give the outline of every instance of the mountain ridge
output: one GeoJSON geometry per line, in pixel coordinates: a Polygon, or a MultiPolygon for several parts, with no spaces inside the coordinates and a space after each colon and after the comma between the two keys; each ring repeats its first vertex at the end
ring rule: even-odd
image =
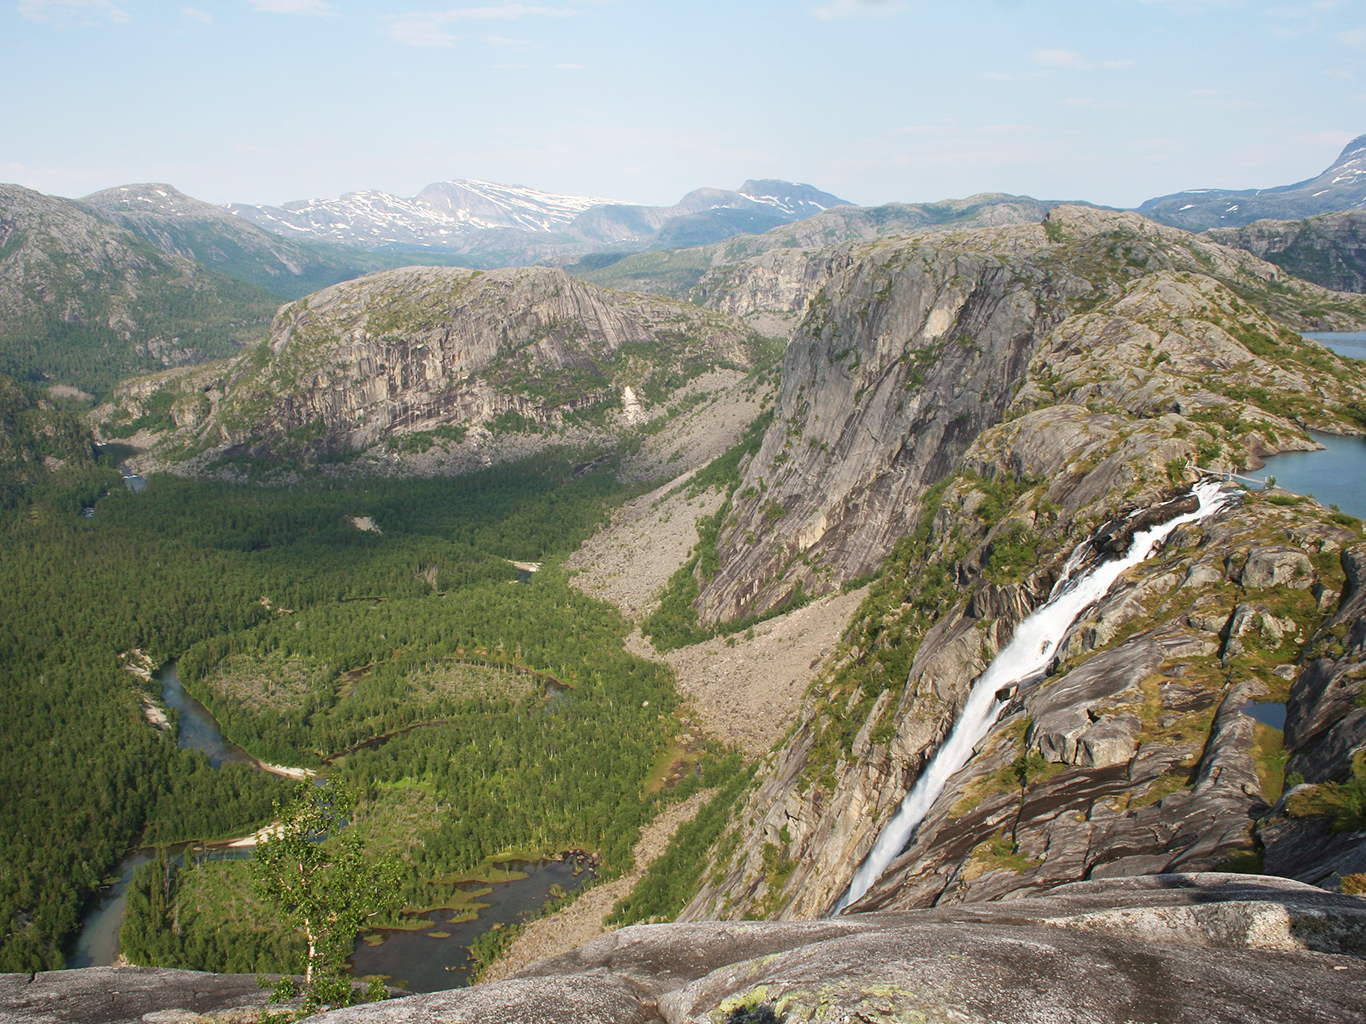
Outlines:
{"type": "MultiPolygon", "coordinates": [[[[507,186],[472,178],[430,184],[409,200],[374,189],[348,193],[337,199],[295,201],[277,207],[232,203],[226,210],[277,235],[339,243],[374,251],[441,251],[524,263],[585,253],[606,244],[629,244],[645,249],[668,224],[695,218],[690,229],[724,237],[737,233],[737,227],[716,219],[715,210],[737,211],[750,215],[748,227],[763,224],[765,230],[847,202],[811,186],[768,179],[747,181],[737,190],[697,188],[669,207],[654,207],[590,197],[558,195],[522,186],[507,186]]],[[[688,230],[680,222],[674,230],[688,230]]]]}
{"type": "Polygon", "coordinates": [[[1296,183],[1261,189],[1227,190],[1215,188],[1189,190],[1147,200],[1136,208],[1138,212],[1158,222],[1195,231],[1226,227],[1241,227],[1262,219],[1295,220],[1333,212],[1366,209],[1366,135],[1361,135],[1347,144],[1334,162],[1320,174],[1296,183]]]}

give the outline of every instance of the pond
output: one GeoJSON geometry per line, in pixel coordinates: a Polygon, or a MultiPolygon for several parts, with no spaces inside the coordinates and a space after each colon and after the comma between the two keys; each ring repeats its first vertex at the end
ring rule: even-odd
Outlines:
{"type": "MultiPolygon", "coordinates": [[[[1245,475],[1261,483],[1269,476],[1275,477],[1277,485],[1297,494],[1312,496],[1325,506],[1335,505],[1343,512],[1366,520],[1366,438],[1317,433],[1311,430],[1310,437],[1325,447],[1319,452],[1289,452],[1269,457],[1263,470],[1245,475]]],[[[1305,334],[1341,355],[1366,360],[1366,331],[1305,334]]]]}
{"type": "Polygon", "coordinates": [[[519,860],[496,863],[496,867],[525,874],[524,878],[497,883],[469,882],[457,883],[457,888],[478,894],[479,918],[465,922],[450,920],[456,913],[442,908],[415,920],[429,920],[432,924],[419,930],[377,929],[358,940],[351,961],[354,976],[384,975],[394,985],[413,993],[430,992],[459,987],[467,983],[473,962],[468,946],[491,928],[510,925],[538,911],[555,896],[552,885],[565,892],[574,891],[596,876],[579,858],[568,854],[563,859],[519,860]],[[372,946],[376,936],[383,941],[372,946]]]}
{"type": "Polygon", "coordinates": [[[1286,704],[1279,702],[1258,703],[1249,701],[1240,709],[1241,713],[1265,725],[1278,730],[1284,730],[1286,717],[1286,704]]]}

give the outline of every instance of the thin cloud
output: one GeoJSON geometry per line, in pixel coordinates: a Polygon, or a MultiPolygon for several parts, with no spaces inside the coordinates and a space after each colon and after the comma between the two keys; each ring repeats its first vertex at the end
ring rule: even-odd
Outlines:
{"type": "Polygon", "coordinates": [[[811,9],[812,15],[821,20],[835,20],[859,17],[887,15],[904,10],[907,5],[903,0],[834,0],[833,3],[811,9]]]}
{"type": "Polygon", "coordinates": [[[1093,62],[1076,51],[1064,49],[1039,49],[1032,54],[1032,58],[1036,63],[1049,67],[1065,68],[1084,71],[1101,70],[1117,70],[1132,67],[1135,62],[1128,60],[1093,62]]]}
{"type": "Polygon", "coordinates": [[[197,21],[203,24],[208,25],[212,23],[213,19],[210,13],[190,7],[182,7],[180,12],[182,17],[197,21]]]}
{"type": "Polygon", "coordinates": [[[73,24],[86,25],[104,21],[119,23],[128,23],[132,20],[128,14],[109,0],[24,0],[16,5],[18,13],[25,19],[65,26],[73,24]]]}
{"type": "Polygon", "coordinates": [[[330,3],[323,2],[323,0],[248,0],[253,9],[261,12],[323,17],[336,16],[336,12],[330,3]]]}
{"type": "MultiPolygon", "coordinates": [[[[571,17],[582,13],[570,7],[551,7],[518,3],[488,6],[456,8],[443,11],[424,12],[416,11],[399,15],[386,16],[387,27],[386,34],[396,42],[420,48],[439,48],[449,46],[464,36],[450,29],[461,22],[503,20],[513,20],[525,17],[571,17]]],[[[506,45],[521,41],[488,39],[506,45]]]]}

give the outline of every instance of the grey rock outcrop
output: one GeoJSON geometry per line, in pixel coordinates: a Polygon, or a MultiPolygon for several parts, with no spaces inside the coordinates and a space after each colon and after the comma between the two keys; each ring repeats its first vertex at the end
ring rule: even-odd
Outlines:
{"type": "Polygon", "coordinates": [[[263,990],[256,975],[211,974],[202,972],[148,967],[97,967],[26,974],[0,974],[0,1020],[28,1024],[237,1024],[256,1020],[268,1001],[271,992],[263,990]]]}
{"type": "Polygon", "coordinates": [[[604,404],[628,424],[644,418],[643,401],[663,399],[682,382],[718,365],[749,367],[755,359],[755,335],[731,317],[674,302],[606,291],[547,267],[482,272],[440,267],[409,267],[336,285],[282,307],[274,320],[268,344],[235,361],[194,374],[133,381],[123,385],[115,401],[94,413],[104,429],[144,413],[154,395],[168,410],[175,428],[156,437],[170,461],[194,450],[202,462],[226,452],[250,450],[256,457],[303,449],[342,452],[364,450],[391,436],[449,425],[477,429],[504,415],[535,430],[562,425],[565,416],[604,404]]]}
{"type": "Polygon", "coordinates": [[[1240,228],[1217,228],[1208,232],[1209,237],[1223,244],[1245,249],[1297,276],[1336,291],[1366,292],[1366,211],[1353,210],[1310,217],[1304,220],[1260,220],[1240,228]]]}
{"type": "Polygon", "coordinates": [[[617,1021],[671,1024],[714,1022],[744,1009],[786,1020],[1013,1022],[1071,1021],[1104,1024],[1141,1020],[1184,1022],[1332,1022],[1356,1018],[1366,1011],[1360,956],[1366,953],[1366,900],[1334,895],[1286,880],[1227,875],[1169,875],[1064,886],[1044,897],[928,911],[855,915],[817,922],[698,923],[631,927],[529,968],[512,981],[338,1010],[312,1019],[319,1024],[446,1022],[617,1021]]]}

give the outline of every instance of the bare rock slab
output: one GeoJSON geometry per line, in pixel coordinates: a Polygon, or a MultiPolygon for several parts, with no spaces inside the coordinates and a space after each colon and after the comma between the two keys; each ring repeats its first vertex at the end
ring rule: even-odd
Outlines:
{"type": "Polygon", "coordinates": [[[912,911],[857,914],[810,922],[700,922],[630,927],[531,967],[511,981],[351,1008],[311,1018],[314,1024],[619,1021],[673,1024],[715,1024],[741,1009],[765,1008],[787,1024],[810,1021],[915,1021],[966,1024],[1118,1024],[1122,1022],[1325,1024],[1366,1019],[1366,901],[1284,879],[1226,874],[1191,874],[1118,879],[1062,885],[1044,896],[912,911]]]}

